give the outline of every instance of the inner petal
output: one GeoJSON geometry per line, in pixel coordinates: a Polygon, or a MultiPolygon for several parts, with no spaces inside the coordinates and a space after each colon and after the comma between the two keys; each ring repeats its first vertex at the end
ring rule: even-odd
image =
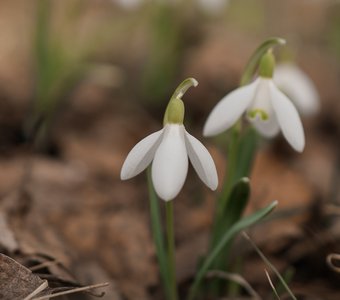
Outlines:
{"type": "Polygon", "coordinates": [[[247,111],[247,116],[250,121],[254,121],[256,120],[265,122],[270,120],[273,116],[273,108],[271,104],[270,97],[270,92],[269,87],[270,79],[260,78],[260,80],[257,87],[255,91],[254,97],[247,111]]]}

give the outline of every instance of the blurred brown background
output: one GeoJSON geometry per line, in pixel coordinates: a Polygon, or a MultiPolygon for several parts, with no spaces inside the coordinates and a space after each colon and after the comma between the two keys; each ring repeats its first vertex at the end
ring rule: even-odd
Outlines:
{"type": "MultiPolygon", "coordinates": [[[[0,196],[0,250],[27,266],[56,258],[63,267],[46,269],[43,273],[70,280],[60,269],[70,269],[73,281],[85,284],[111,281],[104,299],[162,299],[155,255],[149,225],[148,201],[145,174],[121,183],[119,176],[121,165],[131,147],[146,135],[160,128],[165,107],[175,87],[186,77],[195,77],[200,85],[183,96],[186,107],[186,127],[210,149],[217,166],[221,182],[224,174],[225,158],[223,141],[202,138],[201,130],[208,113],[221,97],[236,87],[248,59],[257,46],[267,37],[278,36],[287,39],[287,47],[277,54],[278,59],[288,53],[313,80],[320,94],[321,110],[316,116],[303,119],[306,136],[306,150],[300,155],[292,151],[282,137],[262,143],[251,179],[253,191],[249,212],[275,199],[279,200],[279,211],[273,221],[252,229],[252,237],[280,271],[295,268],[291,288],[308,299],[339,299],[339,276],[326,265],[326,255],[340,252],[339,191],[340,151],[340,91],[339,82],[340,60],[340,2],[333,0],[237,0],[227,1],[218,9],[200,5],[200,1],[130,1],[128,7],[115,0],[58,0],[54,1],[0,0],[0,196]]],[[[213,213],[213,194],[203,187],[194,172],[190,171],[185,187],[176,201],[177,270],[180,288],[185,291],[194,273],[198,257],[204,253],[213,213]]],[[[255,255],[245,249],[244,258],[249,258],[241,273],[263,297],[271,293],[262,261],[255,255]]]]}

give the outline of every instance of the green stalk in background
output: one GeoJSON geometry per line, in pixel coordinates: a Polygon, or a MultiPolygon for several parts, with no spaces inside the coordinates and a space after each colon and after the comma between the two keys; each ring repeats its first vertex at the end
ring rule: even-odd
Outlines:
{"type": "Polygon", "coordinates": [[[37,0],[36,33],[33,48],[36,69],[36,84],[35,93],[30,114],[23,130],[30,141],[31,139],[39,150],[46,150],[49,146],[51,135],[51,129],[60,110],[75,86],[94,65],[86,64],[89,58],[104,40],[109,33],[98,26],[94,26],[93,34],[86,38],[85,42],[79,42],[74,36],[81,16],[88,7],[82,0],[71,0],[64,4],[64,17],[62,23],[56,27],[52,25],[54,7],[57,3],[51,0],[37,0]]]}
{"type": "Polygon", "coordinates": [[[142,84],[142,92],[146,101],[154,102],[167,97],[171,89],[171,84],[176,77],[179,67],[180,58],[183,48],[183,29],[181,25],[181,11],[174,5],[168,3],[162,2],[150,6],[151,21],[150,28],[151,35],[150,52],[144,72],[142,84]]]}

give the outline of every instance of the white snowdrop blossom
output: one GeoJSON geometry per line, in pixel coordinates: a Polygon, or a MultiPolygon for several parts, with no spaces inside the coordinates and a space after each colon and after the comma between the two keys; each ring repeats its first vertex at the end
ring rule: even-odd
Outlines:
{"type": "MultiPolygon", "coordinates": [[[[152,163],[151,172],[151,176],[154,187],[157,194],[160,198],[166,201],[174,199],[183,187],[188,171],[188,161],[190,161],[201,180],[212,190],[216,190],[218,183],[218,179],[215,165],[211,156],[208,151],[201,142],[187,132],[183,124],[184,110],[184,106],[181,98],[188,86],[177,93],[177,97],[171,99],[165,114],[165,124],[163,129],[151,134],[135,145],[128,155],[121,170],[121,179],[124,180],[132,178],[142,172],[148,165],[152,163]]],[[[191,78],[189,84],[197,86],[197,81],[191,78]]]]}
{"type": "Polygon", "coordinates": [[[213,14],[218,14],[226,8],[229,3],[229,0],[197,0],[198,3],[202,9],[208,13],[213,14]]]}
{"type": "Polygon", "coordinates": [[[312,115],[318,112],[320,107],[320,102],[318,93],[313,83],[309,77],[299,68],[295,64],[291,63],[281,63],[275,68],[274,77],[274,81],[279,88],[292,100],[300,113],[306,115],[312,115]]]}
{"type": "Polygon", "coordinates": [[[144,1],[142,0],[112,0],[112,1],[118,3],[122,8],[130,10],[138,8],[144,1]]]}
{"type": "Polygon", "coordinates": [[[216,135],[226,130],[235,124],[244,112],[246,112],[247,118],[261,135],[268,138],[273,137],[281,131],[288,142],[297,152],[302,152],[305,145],[305,139],[303,127],[298,113],[295,107],[285,94],[278,89],[271,78],[273,66],[269,72],[265,72],[258,77],[255,81],[245,86],[240,87],[227,95],[214,107],[205,124],[203,132],[204,136],[211,136],[216,135]]]}

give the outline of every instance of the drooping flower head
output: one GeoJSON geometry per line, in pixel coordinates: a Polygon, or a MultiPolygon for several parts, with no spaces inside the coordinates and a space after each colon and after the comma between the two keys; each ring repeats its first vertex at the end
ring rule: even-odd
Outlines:
{"type": "Polygon", "coordinates": [[[218,184],[218,179],[215,165],[208,151],[201,142],[187,132],[183,124],[184,116],[184,104],[181,98],[190,86],[197,86],[198,82],[194,78],[189,78],[182,83],[176,90],[169,103],[166,109],[164,117],[164,128],[148,136],[135,145],[128,155],[121,170],[121,179],[124,180],[134,177],[140,173],[152,162],[151,174],[152,180],[155,190],[159,197],[166,201],[172,200],[177,196],[184,184],[188,170],[188,160],[190,160],[195,170],[200,178],[210,189],[215,190],[218,184]]]}
{"type": "Polygon", "coordinates": [[[240,87],[224,97],[214,108],[210,114],[205,124],[203,133],[206,137],[216,135],[226,130],[235,124],[245,111],[247,118],[260,134],[269,138],[278,134],[280,130],[290,145],[298,152],[302,152],[305,145],[305,139],[303,127],[298,113],[295,107],[285,94],[278,89],[272,79],[275,65],[275,58],[270,50],[261,59],[259,67],[259,76],[250,84],[240,87]]]}

